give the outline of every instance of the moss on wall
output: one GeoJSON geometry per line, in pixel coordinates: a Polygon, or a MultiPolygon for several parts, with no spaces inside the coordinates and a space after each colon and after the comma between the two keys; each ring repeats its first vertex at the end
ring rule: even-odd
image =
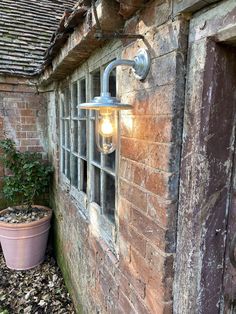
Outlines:
{"type": "Polygon", "coordinates": [[[58,224],[60,223],[54,214],[53,221],[53,225],[52,229],[53,237],[53,245],[55,257],[63,275],[64,281],[70,295],[72,297],[75,308],[77,314],[82,314],[84,313],[83,308],[80,302],[78,296],[74,294],[76,290],[73,284],[73,282],[72,275],[64,254],[62,254],[63,250],[63,246],[62,242],[60,238],[60,232],[58,232],[58,224]]]}

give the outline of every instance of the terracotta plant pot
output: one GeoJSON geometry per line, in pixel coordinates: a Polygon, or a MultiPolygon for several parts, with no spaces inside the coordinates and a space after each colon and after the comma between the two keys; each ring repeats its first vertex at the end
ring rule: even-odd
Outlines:
{"type": "MultiPolygon", "coordinates": [[[[46,207],[38,205],[34,205],[34,207],[42,208],[46,209],[50,213],[45,217],[41,218],[40,220],[27,223],[18,223],[20,224],[7,223],[0,221],[0,240],[2,248],[6,263],[8,268],[16,270],[25,270],[30,269],[38,265],[44,261],[45,254],[47,243],[50,226],[50,222],[52,214],[52,210],[46,207]]],[[[0,212],[3,213],[6,209],[0,212]]]]}

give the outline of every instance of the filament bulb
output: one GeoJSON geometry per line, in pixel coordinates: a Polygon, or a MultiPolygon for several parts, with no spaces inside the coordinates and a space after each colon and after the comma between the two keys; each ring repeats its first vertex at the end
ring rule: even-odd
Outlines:
{"type": "Polygon", "coordinates": [[[109,137],[113,135],[114,129],[110,116],[110,115],[105,114],[107,115],[103,115],[100,122],[100,134],[105,137],[109,137]]]}

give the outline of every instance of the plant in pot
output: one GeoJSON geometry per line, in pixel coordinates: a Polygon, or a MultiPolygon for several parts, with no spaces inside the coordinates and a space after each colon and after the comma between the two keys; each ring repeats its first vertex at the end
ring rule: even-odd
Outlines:
{"type": "Polygon", "coordinates": [[[32,152],[21,152],[16,149],[15,144],[11,139],[0,140],[0,151],[1,149],[0,161],[9,171],[9,175],[4,177],[3,188],[3,195],[13,205],[4,210],[0,211],[0,241],[7,266],[12,269],[20,270],[24,270],[32,268],[40,264],[44,259],[51,219],[52,210],[44,206],[38,205],[33,205],[35,198],[42,196],[48,189],[52,172],[52,167],[41,159],[40,154],[32,152]]]}

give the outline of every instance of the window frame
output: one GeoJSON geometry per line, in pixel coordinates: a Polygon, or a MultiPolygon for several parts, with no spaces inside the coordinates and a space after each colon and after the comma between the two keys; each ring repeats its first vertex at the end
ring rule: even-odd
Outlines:
{"type": "MultiPolygon", "coordinates": [[[[86,124],[87,134],[87,193],[80,191],[72,185],[71,180],[69,181],[61,171],[60,176],[63,184],[65,184],[69,193],[73,198],[79,210],[93,226],[94,233],[105,238],[106,241],[110,243],[113,249],[116,242],[116,237],[118,222],[118,217],[117,213],[118,207],[118,181],[119,149],[119,144],[115,152],[115,164],[114,171],[105,166],[105,155],[101,153],[101,161],[100,165],[96,164],[92,159],[93,147],[92,149],[93,142],[91,136],[92,129],[91,126],[91,111],[89,111],[87,115],[87,122],[86,124]],[[101,187],[100,194],[103,199],[106,192],[104,184],[104,178],[105,174],[110,175],[114,178],[115,189],[114,194],[115,199],[114,206],[114,219],[112,222],[104,212],[104,207],[99,205],[93,201],[94,197],[94,189],[93,182],[91,182],[93,176],[94,167],[100,168],[101,187]],[[93,220],[96,216],[96,221],[93,220]]],[[[77,87],[79,90],[78,82],[85,78],[86,82],[86,101],[90,101],[93,97],[92,82],[92,73],[99,69],[100,71],[100,81],[102,85],[102,74],[107,64],[118,57],[117,52],[108,55],[96,62],[90,60],[80,67],[73,76],[69,83],[71,95],[71,109],[73,106],[73,84],[77,83],[77,87]]],[[[70,117],[71,125],[70,123],[71,138],[72,140],[72,109],[71,111],[70,117]]],[[[116,74],[116,93],[118,90],[118,80],[116,74]]],[[[60,124],[60,145],[61,143],[61,126],[60,124]]],[[[72,168],[72,159],[69,164],[72,168]]],[[[60,170],[61,168],[62,160],[60,160],[60,170]]],[[[70,151],[70,157],[74,153],[70,151]]],[[[60,114],[60,123],[61,121],[61,112],[60,114]]],[[[104,199],[100,201],[104,203],[104,199]]],[[[119,121],[119,114],[118,116],[118,123],[119,121]]],[[[72,175],[72,170],[70,172],[72,175]]]]}

